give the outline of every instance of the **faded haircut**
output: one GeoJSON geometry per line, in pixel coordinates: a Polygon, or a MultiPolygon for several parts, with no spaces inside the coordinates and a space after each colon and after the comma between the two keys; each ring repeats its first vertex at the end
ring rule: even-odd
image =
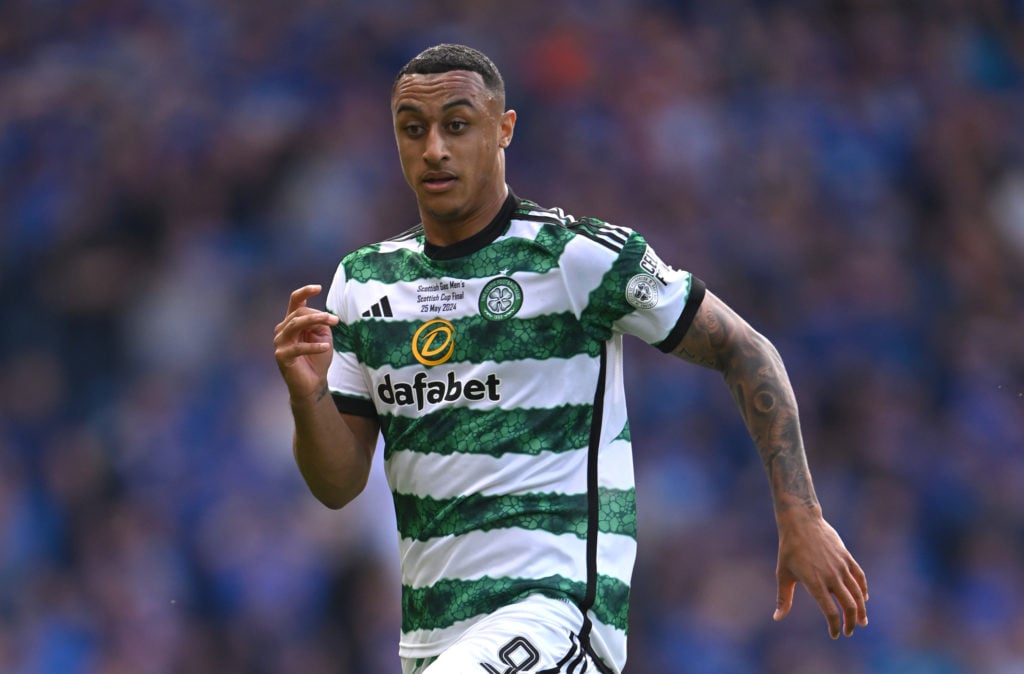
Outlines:
{"type": "Polygon", "coordinates": [[[392,92],[402,76],[410,74],[434,74],[460,70],[475,72],[480,74],[487,89],[499,96],[501,101],[505,101],[505,88],[504,81],[498,69],[488,56],[477,50],[464,45],[447,43],[430,47],[414,57],[399,70],[393,85],[392,92]]]}

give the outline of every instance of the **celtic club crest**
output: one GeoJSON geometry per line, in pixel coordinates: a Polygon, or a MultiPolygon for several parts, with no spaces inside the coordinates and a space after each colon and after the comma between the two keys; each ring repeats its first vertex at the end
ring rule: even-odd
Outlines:
{"type": "Polygon", "coordinates": [[[501,321],[512,317],[518,312],[522,305],[523,295],[520,285],[510,277],[500,277],[492,280],[485,285],[481,292],[479,299],[479,309],[482,316],[493,321],[501,321]]]}

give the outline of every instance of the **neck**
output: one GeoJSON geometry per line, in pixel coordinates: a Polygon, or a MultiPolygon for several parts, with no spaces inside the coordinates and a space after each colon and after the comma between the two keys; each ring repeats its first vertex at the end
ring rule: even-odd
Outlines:
{"type": "Polygon", "coordinates": [[[434,213],[420,206],[420,215],[427,241],[436,246],[448,246],[471,237],[485,228],[499,212],[508,195],[508,186],[503,182],[500,189],[494,190],[489,198],[473,209],[457,213],[434,213]]]}

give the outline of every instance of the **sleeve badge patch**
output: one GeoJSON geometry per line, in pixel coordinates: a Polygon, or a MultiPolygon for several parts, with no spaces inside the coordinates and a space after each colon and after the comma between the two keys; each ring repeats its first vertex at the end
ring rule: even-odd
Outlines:
{"type": "Polygon", "coordinates": [[[637,274],[630,279],[626,287],[625,294],[626,301],[632,306],[637,309],[650,309],[656,307],[659,301],[659,292],[657,279],[653,276],[649,274],[637,274]]]}

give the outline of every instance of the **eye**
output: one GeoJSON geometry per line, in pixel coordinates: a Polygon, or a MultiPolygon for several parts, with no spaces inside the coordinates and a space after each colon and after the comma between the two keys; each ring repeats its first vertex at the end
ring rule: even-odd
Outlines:
{"type": "Polygon", "coordinates": [[[424,127],[420,124],[416,123],[409,123],[402,127],[405,134],[410,137],[414,138],[418,137],[422,135],[424,131],[424,127]]]}
{"type": "Polygon", "coordinates": [[[468,123],[462,120],[453,120],[448,123],[449,132],[450,131],[454,133],[459,133],[463,131],[468,127],[468,123]]]}

